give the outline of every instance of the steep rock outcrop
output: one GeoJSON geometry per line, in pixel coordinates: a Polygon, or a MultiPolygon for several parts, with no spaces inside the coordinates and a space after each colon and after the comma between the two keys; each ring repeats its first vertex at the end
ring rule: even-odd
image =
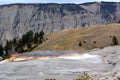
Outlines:
{"type": "Polygon", "coordinates": [[[0,39],[1,41],[5,41],[7,39],[11,39],[14,37],[19,38],[23,34],[30,30],[32,30],[36,32],[38,32],[42,30],[47,33],[58,31],[65,29],[66,29],[89,26],[93,25],[106,24],[114,22],[120,22],[120,3],[108,2],[91,2],[93,3],[77,4],[19,4],[1,5],[0,8],[0,39]]]}

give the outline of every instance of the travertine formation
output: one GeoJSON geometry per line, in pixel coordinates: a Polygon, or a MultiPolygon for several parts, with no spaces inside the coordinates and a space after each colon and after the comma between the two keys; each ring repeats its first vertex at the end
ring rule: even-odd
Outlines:
{"type": "Polygon", "coordinates": [[[117,76],[118,78],[120,75],[120,46],[109,46],[111,47],[106,47],[102,49],[97,49],[86,51],[80,51],[82,50],[76,51],[65,51],[61,52],[49,51],[43,51],[27,53],[23,53],[22,55],[24,56],[26,55],[26,57],[16,58],[18,59],[14,60],[18,62],[9,62],[8,59],[0,62],[0,80],[42,80],[54,78],[57,80],[74,80],[85,71],[86,72],[91,76],[93,80],[117,80],[117,76]],[[39,57],[39,58],[35,59],[29,58],[27,56],[39,57]],[[49,57],[40,57],[38,56],[48,56],[49,54],[49,57]],[[63,56],[54,57],[57,55],[61,55],[63,56]],[[52,56],[53,58],[48,58],[52,56]],[[83,54],[80,54],[81,53],[83,54]]]}
{"type": "Polygon", "coordinates": [[[1,5],[0,8],[0,39],[1,41],[5,41],[7,39],[11,39],[14,37],[20,38],[22,34],[23,34],[30,30],[32,30],[36,32],[38,32],[42,30],[46,33],[48,33],[58,31],[65,29],[66,29],[89,26],[93,25],[106,24],[116,22],[116,23],[120,22],[120,3],[108,2],[91,2],[93,3],[77,4],[52,4],[54,3],[48,4],[19,4],[1,5]]]}

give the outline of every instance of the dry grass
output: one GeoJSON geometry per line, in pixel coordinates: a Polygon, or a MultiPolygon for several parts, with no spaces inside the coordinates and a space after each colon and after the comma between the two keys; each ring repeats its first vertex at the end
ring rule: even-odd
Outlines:
{"type": "Polygon", "coordinates": [[[34,51],[41,50],[60,50],[58,51],[65,50],[69,50],[73,49],[71,50],[82,49],[89,49],[97,47],[101,47],[110,46],[112,43],[112,39],[113,38],[109,37],[115,35],[120,43],[120,24],[110,24],[108,25],[104,25],[94,26],[82,28],[79,28],[67,30],[59,31],[60,32],[51,33],[46,35],[46,38],[48,38],[48,40],[44,42],[44,43],[40,45],[35,49],[34,50],[34,51]],[[80,41],[82,42],[82,46],[80,47],[78,46],[80,45],[78,45],[80,41]],[[97,43],[94,43],[95,42],[97,43]]]}

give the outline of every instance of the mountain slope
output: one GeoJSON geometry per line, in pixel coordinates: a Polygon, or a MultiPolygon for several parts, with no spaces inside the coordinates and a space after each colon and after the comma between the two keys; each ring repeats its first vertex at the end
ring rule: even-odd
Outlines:
{"type": "Polygon", "coordinates": [[[35,49],[34,50],[34,51],[45,50],[64,50],[85,49],[98,48],[96,47],[101,48],[107,46],[111,46],[113,44],[112,41],[112,37],[115,36],[116,36],[118,41],[120,42],[120,24],[110,24],[108,25],[104,25],[94,26],[83,28],[79,28],[67,30],[65,30],[58,32],[53,33],[46,35],[46,38],[48,38],[48,40],[44,42],[44,43],[40,45],[35,49]],[[82,46],[79,46],[80,41],[82,44],[82,46]]]}
{"type": "Polygon", "coordinates": [[[7,39],[11,39],[14,37],[18,38],[22,36],[22,34],[26,33],[27,31],[32,30],[36,32],[38,32],[42,30],[46,33],[54,32],[59,31],[64,29],[68,29],[81,27],[95,25],[112,23],[115,22],[115,23],[120,22],[120,3],[106,2],[91,2],[93,3],[77,4],[20,4],[2,5],[0,7],[0,41],[4,41],[7,39]]]}

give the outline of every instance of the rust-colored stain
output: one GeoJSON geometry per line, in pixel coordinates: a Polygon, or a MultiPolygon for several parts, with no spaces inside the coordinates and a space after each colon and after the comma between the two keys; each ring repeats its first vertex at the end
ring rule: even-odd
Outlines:
{"type": "Polygon", "coordinates": [[[76,53],[66,54],[58,56],[31,56],[23,55],[19,53],[13,54],[11,54],[10,58],[3,61],[4,62],[19,62],[24,61],[35,60],[39,60],[50,59],[59,57],[63,57],[70,56],[74,54],[84,54],[81,52],[74,52],[76,53]]]}

